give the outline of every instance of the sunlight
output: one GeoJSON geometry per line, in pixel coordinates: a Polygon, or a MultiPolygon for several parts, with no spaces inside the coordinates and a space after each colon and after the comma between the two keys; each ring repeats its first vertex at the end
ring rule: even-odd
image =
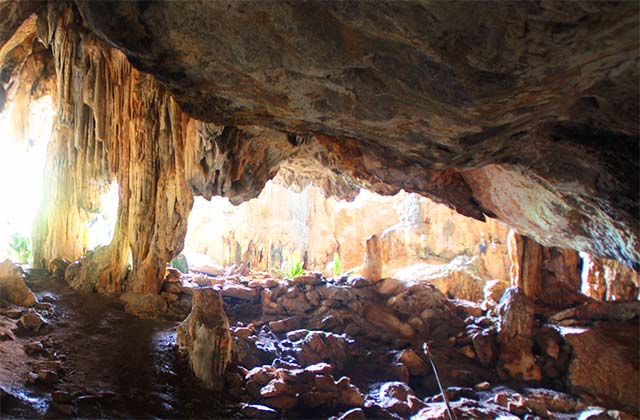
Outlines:
{"type": "Polygon", "coordinates": [[[3,198],[4,203],[0,208],[0,258],[9,256],[9,242],[12,236],[30,238],[34,220],[42,198],[43,171],[46,159],[47,148],[52,130],[54,112],[51,97],[46,96],[30,104],[27,124],[22,125],[20,119],[12,115],[13,112],[23,112],[12,105],[0,115],[0,194],[3,198]]]}
{"type": "Polygon", "coordinates": [[[110,187],[100,198],[100,212],[94,213],[94,217],[86,224],[86,245],[88,250],[93,250],[97,247],[103,245],[108,245],[112,239],[116,223],[119,198],[119,187],[117,181],[113,180],[110,187]]]}

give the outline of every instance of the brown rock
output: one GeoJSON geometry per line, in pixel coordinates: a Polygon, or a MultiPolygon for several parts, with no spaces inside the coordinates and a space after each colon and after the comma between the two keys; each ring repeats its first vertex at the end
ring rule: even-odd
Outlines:
{"type": "Polygon", "coordinates": [[[638,327],[636,322],[616,323],[603,323],[590,328],[574,327],[562,328],[561,332],[564,338],[572,347],[572,353],[567,380],[571,391],[578,394],[593,397],[602,404],[620,407],[633,413],[640,404],[640,352],[638,340],[629,340],[629,337],[637,337],[638,327]]]}
{"type": "Polygon", "coordinates": [[[364,310],[364,316],[368,321],[377,326],[385,329],[399,335],[404,338],[410,338],[416,336],[416,330],[411,325],[400,320],[385,307],[381,305],[372,304],[365,307],[364,310]]]}
{"type": "Polygon", "coordinates": [[[534,306],[521,289],[513,287],[506,290],[497,308],[500,317],[498,333],[498,341],[500,348],[498,355],[499,361],[498,370],[501,375],[527,381],[538,381],[542,378],[540,369],[532,353],[533,341],[534,314],[535,310],[534,306]]]}
{"type": "Polygon", "coordinates": [[[36,312],[32,310],[30,310],[18,320],[18,326],[23,329],[36,332],[40,330],[46,323],[42,317],[36,312]]]}
{"type": "Polygon", "coordinates": [[[37,371],[38,379],[41,382],[49,385],[57,383],[59,381],[59,377],[57,372],[53,370],[45,369],[41,369],[37,371]]]}
{"type": "Polygon", "coordinates": [[[279,333],[281,332],[285,332],[298,329],[301,325],[300,319],[296,317],[286,318],[281,320],[273,321],[269,322],[269,326],[273,332],[279,333]]]}
{"type": "Polygon", "coordinates": [[[488,367],[492,366],[495,359],[496,351],[496,339],[494,335],[491,335],[483,331],[483,332],[474,334],[472,337],[472,341],[473,349],[477,357],[477,359],[483,367],[488,367]]]}
{"type": "Polygon", "coordinates": [[[494,308],[498,303],[502,297],[503,293],[509,286],[509,282],[504,280],[494,279],[486,282],[483,291],[483,298],[484,296],[483,306],[486,308],[494,308]]]}
{"type": "Polygon", "coordinates": [[[153,294],[146,294],[130,292],[121,294],[120,299],[125,305],[125,310],[130,313],[141,318],[156,318],[160,317],[168,311],[166,300],[162,296],[153,294]]]}
{"type": "Polygon", "coordinates": [[[254,302],[259,298],[259,291],[239,284],[227,282],[223,285],[222,294],[225,297],[229,297],[254,302]]]}
{"type": "Polygon", "coordinates": [[[0,298],[16,305],[20,306],[31,307],[36,303],[36,297],[27,286],[24,280],[21,269],[8,260],[6,260],[0,264],[0,298]]]}
{"type": "Polygon", "coordinates": [[[294,343],[299,349],[296,357],[303,366],[308,366],[322,362],[326,362],[340,369],[349,358],[351,354],[351,347],[354,342],[350,339],[343,335],[337,335],[332,333],[317,331],[311,331],[301,340],[294,343]]]}
{"type": "Polygon", "coordinates": [[[427,364],[415,351],[410,349],[406,349],[401,352],[398,358],[398,361],[406,366],[409,371],[410,375],[415,376],[423,376],[427,375],[431,372],[431,368],[427,364]]]}
{"type": "Polygon", "coordinates": [[[295,396],[285,395],[281,395],[279,396],[265,399],[264,402],[265,405],[281,410],[286,410],[294,408],[298,404],[298,400],[295,396]]]}

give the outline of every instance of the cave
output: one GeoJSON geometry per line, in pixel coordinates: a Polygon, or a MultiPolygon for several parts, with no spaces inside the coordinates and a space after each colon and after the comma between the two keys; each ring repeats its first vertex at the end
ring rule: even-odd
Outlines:
{"type": "Polygon", "coordinates": [[[627,419],[640,418],[640,3],[632,2],[304,1],[164,1],[8,0],[0,3],[0,189],[6,199],[0,208],[0,418],[125,418],[542,419],[627,419]]]}

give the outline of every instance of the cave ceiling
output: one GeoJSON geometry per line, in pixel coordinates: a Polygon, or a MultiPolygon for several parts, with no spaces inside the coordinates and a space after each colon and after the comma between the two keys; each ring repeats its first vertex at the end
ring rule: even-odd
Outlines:
{"type": "MultiPolygon", "coordinates": [[[[104,42],[105,48],[118,48],[138,71],[152,75],[190,118],[225,127],[256,126],[286,135],[286,146],[277,146],[289,178],[320,162],[324,172],[347,175],[348,182],[326,181],[336,192],[355,181],[387,194],[402,188],[429,196],[473,218],[495,217],[545,245],[569,247],[617,259],[640,269],[639,228],[639,109],[640,7],[638,2],[436,2],[274,1],[262,2],[200,1],[108,2],[75,0],[82,25],[104,42]]],[[[0,4],[0,43],[4,46],[28,17],[53,6],[47,3],[10,1],[0,4]]],[[[7,59],[3,56],[2,102],[9,86],[7,59]]],[[[263,182],[246,182],[259,192],[263,182]]],[[[196,193],[207,190],[205,177],[196,193]]],[[[259,165],[244,159],[244,166],[259,165]]]]}

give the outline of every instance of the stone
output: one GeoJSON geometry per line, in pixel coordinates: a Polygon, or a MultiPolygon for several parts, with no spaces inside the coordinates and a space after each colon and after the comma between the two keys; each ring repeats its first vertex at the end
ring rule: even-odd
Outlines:
{"type": "Polygon", "coordinates": [[[354,408],[352,409],[347,411],[342,414],[338,419],[339,420],[365,420],[368,418],[367,417],[362,409],[363,408],[354,408]]]}
{"type": "Polygon", "coordinates": [[[38,380],[38,374],[34,372],[29,372],[27,376],[27,382],[31,384],[36,384],[38,380]]]}
{"type": "Polygon", "coordinates": [[[562,336],[571,347],[572,354],[566,379],[568,386],[572,393],[593,398],[600,403],[607,406],[619,407],[630,412],[635,412],[640,404],[640,352],[638,340],[629,340],[628,337],[637,336],[638,324],[632,321],[624,323],[603,322],[593,327],[568,327],[560,329],[562,336]]]}
{"type": "Polygon", "coordinates": [[[480,382],[474,385],[474,390],[479,391],[488,391],[490,388],[491,390],[491,385],[489,382],[485,381],[481,382],[480,382]]]}
{"type": "Polygon", "coordinates": [[[244,416],[248,418],[265,419],[274,419],[279,417],[278,412],[267,406],[258,404],[252,404],[242,403],[241,410],[244,416]]]}
{"type": "Polygon", "coordinates": [[[379,282],[382,278],[382,268],[383,261],[381,244],[378,235],[373,235],[366,239],[365,250],[365,254],[363,266],[364,266],[363,273],[364,277],[373,283],[379,282]]]}
{"type": "Polygon", "coordinates": [[[226,282],[223,287],[222,292],[223,297],[229,297],[252,302],[257,301],[259,297],[259,293],[257,289],[253,289],[239,284],[226,282]]]}
{"type": "Polygon", "coordinates": [[[463,316],[461,317],[466,317],[470,316],[475,317],[479,317],[483,315],[485,311],[481,308],[480,304],[466,300],[462,299],[454,299],[451,301],[454,306],[457,312],[463,316]]]}
{"type": "Polygon", "coordinates": [[[387,278],[376,284],[377,289],[379,293],[385,296],[393,296],[399,293],[404,290],[405,286],[400,280],[395,279],[391,278],[387,278]]]}
{"type": "Polygon", "coordinates": [[[364,404],[364,397],[359,389],[355,385],[349,384],[347,387],[341,386],[340,381],[338,381],[337,385],[340,390],[335,403],[351,407],[362,407],[364,404]]]}
{"type": "Polygon", "coordinates": [[[32,310],[30,310],[18,320],[18,326],[23,329],[29,331],[38,332],[46,323],[42,317],[36,312],[32,310]]]}
{"type": "Polygon", "coordinates": [[[400,352],[398,359],[399,362],[406,366],[411,376],[423,376],[427,375],[431,372],[431,368],[427,364],[424,359],[417,354],[413,349],[407,349],[400,352]]]}
{"type": "Polygon", "coordinates": [[[53,305],[51,303],[43,302],[36,302],[35,307],[35,309],[43,311],[48,311],[53,309],[53,305]]]}
{"type": "Polygon", "coordinates": [[[294,343],[298,350],[296,356],[299,362],[304,366],[313,365],[322,362],[329,363],[339,369],[347,362],[351,354],[351,348],[355,342],[343,335],[339,335],[331,333],[318,331],[311,331],[302,339],[294,343]]]}
{"type": "Polygon", "coordinates": [[[404,338],[413,338],[416,334],[416,330],[411,325],[400,320],[384,306],[375,304],[364,307],[364,317],[370,322],[376,326],[392,332],[404,338]]]}
{"type": "Polygon", "coordinates": [[[227,365],[231,360],[232,339],[228,319],[223,309],[222,292],[212,288],[202,288],[194,290],[193,307],[188,317],[178,326],[176,341],[180,349],[187,352],[191,367],[198,378],[209,388],[216,390],[220,390],[224,384],[224,374],[227,365]]]}
{"type": "Polygon", "coordinates": [[[334,402],[338,396],[336,392],[329,392],[318,390],[314,391],[308,392],[302,395],[302,402],[305,407],[315,408],[319,407],[324,406],[334,405],[334,402]]]}
{"type": "Polygon", "coordinates": [[[495,335],[488,334],[485,330],[484,332],[477,333],[472,336],[472,345],[477,359],[483,367],[489,367],[493,365],[496,355],[496,339],[495,335]]]}
{"type": "Polygon", "coordinates": [[[178,301],[179,300],[179,296],[177,294],[173,293],[165,292],[161,292],[160,295],[162,297],[169,303],[178,301]]]}
{"type": "Polygon", "coordinates": [[[295,396],[285,395],[281,395],[279,396],[265,399],[264,402],[265,405],[281,410],[288,410],[294,408],[298,404],[298,400],[295,396]]]}
{"type": "Polygon", "coordinates": [[[269,327],[273,332],[278,333],[290,331],[300,328],[301,324],[300,319],[296,317],[291,317],[283,319],[269,322],[269,327]]]}
{"type": "Polygon", "coordinates": [[[502,376],[509,377],[524,381],[538,381],[542,379],[541,371],[532,352],[533,344],[533,335],[535,307],[520,288],[513,287],[506,290],[496,310],[500,317],[497,337],[499,346],[498,359],[498,371],[502,376]]]}
{"type": "Polygon", "coordinates": [[[305,370],[311,373],[316,374],[329,374],[333,373],[333,368],[330,364],[322,362],[314,364],[305,367],[305,370]]]}
{"type": "Polygon", "coordinates": [[[16,305],[26,307],[30,307],[36,304],[36,297],[26,284],[23,277],[22,270],[10,261],[8,259],[1,263],[0,264],[0,298],[16,305]]]}
{"type": "Polygon", "coordinates": [[[50,262],[48,266],[48,270],[55,276],[60,278],[64,278],[65,271],[71,262],[63,258],[55,258],[50,262]]]}
{"type": "Polygon", "coordinates": [[[126,311],[140,318],[156,318],[160,317],[168,311],[167,302],[162,296],[154,294],[147,294],[132,292],[127,292],[120,295],[120,300],[124,303],[126,311]]]}
{"type": "Polygon", "coordinates": [[[56,402],[55,401],[51,404],[51,408],[52,408],[57,412],[63,414],[67,416],[73,416],[76,412],[75,408],[72,404],[68,403],[64,403],[56,402]]]}
{"type": "Polygon", "coordinates": [[[247,382],[252,381],[264,386],[275,377],[275,368],[269,365],[265,365],[265,366],[253,368],[246,374],[245,379],[247,382]]]}
{"type": "Polygon", "coordinates": [[[36,356],[42,354],[46,352],[43,343],[40,341],[36,341],[34,342],[30,342],[25,345],[24,348],[26,354],[32,356],[36,356]]]}
{"type": "Polygon", "coordinates": [[[407,384],[400,382],[389,382],[382,385],[379,391],[379,405],[384,409],[397,414],[405,418],[409,416],[411,412],[411,408],[409,407],[408,400],[410,395],[416,396],[413,391],[407,384]]]}
{"type": "Polygon", "coordinates": [[[54,384],[58,382],[59,378],[58,374],[55,370],[45,369],[40,369],[37,373],[38,377],[38,381],[48,385],[54,384]]]}
{"type": "Polygon", "coordinates": [[[309,330],[301,329],[297,329],[299,330],[290,331],[286,333],[287,338],[292,341],[297,341],[302,339],[308,335],[309,334],[309,330]]]}
{"type": "Polygon", "coordinates": [[[311,275],[300,275],[302,276],[297,276],[292,279],[292,280],[294,284],[307,285],[316,285],[320,284],[324,281],[323,280],[321,276],[311,275]]]}
{"type": "Polygon", "coordinates": [[[52,392],[52,401],[58,403],[64,404],[68,404],[72,402],[72,398],[71,394],[65,391],[64,391],[57,390],[52,392]]]}

